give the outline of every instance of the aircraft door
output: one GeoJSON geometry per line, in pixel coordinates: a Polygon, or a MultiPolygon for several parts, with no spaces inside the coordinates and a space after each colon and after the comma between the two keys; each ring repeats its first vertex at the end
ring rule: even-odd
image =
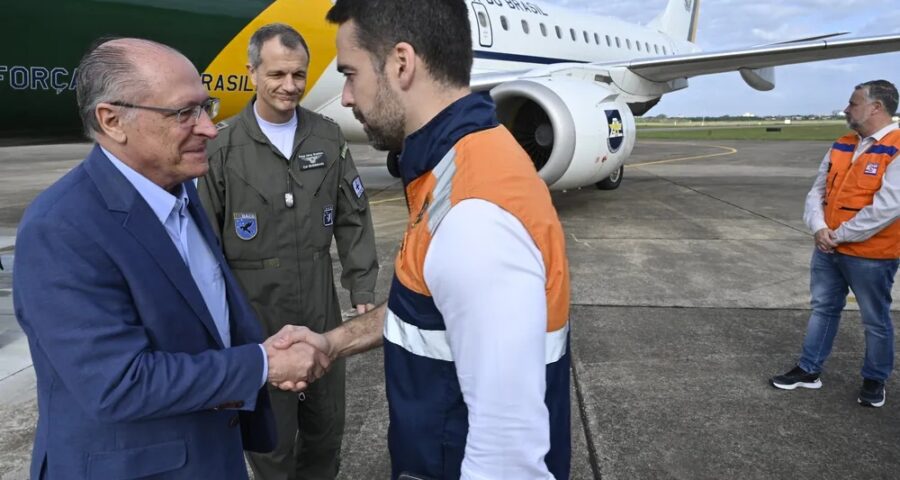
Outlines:
{"type": "Polygon", "coordinates": [[[486,7],[478,1],[473,1],[472,5],[479,35],[479,44],[483,47],[492,47],[492,29],[489,16],[486,7]]]}

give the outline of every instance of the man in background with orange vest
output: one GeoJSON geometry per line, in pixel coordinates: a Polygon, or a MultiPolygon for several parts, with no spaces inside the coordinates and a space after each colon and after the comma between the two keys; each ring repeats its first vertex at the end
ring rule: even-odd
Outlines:
{"type": "Polygon", "coordinates": [[[388,303],[320,336],[294,325],[284,341],[307,341],[335,359],[383,344],[390,421],[388,439],[394,479],[401,477],[444,479],[465,478],[544,480],[569,478],[570,442],[569,379],[569,282],[564,235],[546,184],[540,179],[528,156],[498,119],[490,95],[468,90],[473,56],[467,2],[460,0],[338,0],[326,18],[337,25],[337,69],[346,77],[341,104],[352,108],[376,148],[402,152],[399,161],[410,217],[396,261],[388,303]]]}
{"type": "Polygon", "coordinates": [[[876,80],[857,85],[844,112],[849,127],[856,132],[839,138],[824,157],[816,179],[806,201],[804,220],[815,236],[815,247],[811,264],[811,297],[812,310],[799,363],[791,371],[770,379],[773,387],[789,390],[799,387],[816,389],[821,387],[820,374],[832,347],[849,289],[855,294],[865,329],[866,351],[861,373],[864,380],[857,399],[860,405],[880,408],[885,402],[885,384],[894,366],[894,334],[890,312],[892,287],[900,256],[900,163],[897,159],[900,148],[900,130],[892,118],[898,107],[898,91],[894,85],[884,80],[876,80]]]}

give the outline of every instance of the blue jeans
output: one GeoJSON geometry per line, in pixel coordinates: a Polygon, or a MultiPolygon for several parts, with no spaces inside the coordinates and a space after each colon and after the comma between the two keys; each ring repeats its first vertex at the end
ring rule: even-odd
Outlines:
{"type": "Polygon", "coordinates": [[[892,371],[894,359],[894,333],[890,313],[892,285],[900,260],[896,259],[885,260],[856,257],[838,253],[827,254],[815,249],[812,257],[810,281],[812,311],[803,345],[802,355],[798,365],[807,372],[818,373],[831,351],[849,289],[853,291],[858,303],[865,331],[866,351],[861,373],[863,378],[885,382],[892,371]]]}

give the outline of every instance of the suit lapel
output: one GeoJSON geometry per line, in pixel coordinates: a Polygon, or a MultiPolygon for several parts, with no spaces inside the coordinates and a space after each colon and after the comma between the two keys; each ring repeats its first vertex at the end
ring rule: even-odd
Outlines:
{"type": "Polygon", "coordinates": [[[260,342],[263,337],[259,323],[256,319],[255,314],[244,296],[242,290],[230,269],[224,256],[219,240],[209,223],[207,215],[202,209],[198,194],[193,182],[189,181],[183,184],[189,198],[189,211],[195,223],[198,227],[204,239],[210,247],[222,271],[226,286],[226,294],[229,307],[229,326],[231,333],[232,345],[260,342]]]}
{"type": "Polygon", "coordinates": [[[214,323],[200,292],[189,270],[164,227],[146,202],[131,184],[102,152],[99,147],[95,147],[85,162],[86,169],[112,212],[121,217],[122,225],[147,251],[160,267],[169,281],[173,284],[189,305],[220,348],[224,347],[214,323]]]}

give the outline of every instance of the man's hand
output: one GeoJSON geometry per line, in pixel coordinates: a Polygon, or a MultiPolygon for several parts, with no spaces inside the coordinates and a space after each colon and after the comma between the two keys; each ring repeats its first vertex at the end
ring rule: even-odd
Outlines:
{"type": "Polygon", "coordinates": [[[358,314],[362,314],[372,310],[376,307],[374,306],[376,305],[369,303],[365,304],[359,304],[355,306],[357,313],[358,314]]]}
{"type": "Polygon", "coordinates": [[[834,249],[839,245],[835,241],[836,236],[835,232],[827,228],[822,228],[815,233],[815,244],[818,249],[824,253],[834,253],[834,249]]]}
{"type": "Polygon", "coordinates": [[[301,391],[307,388],[308,384],[316,380],[326,373],[331,363],[331,358],[327,353],[331,348],[321,335],[316,334],[305,327],[286,326],[282,331],[266,340],[263,345],[268,356],[268,381],[273,385],[284,390],[301,391]]]}

